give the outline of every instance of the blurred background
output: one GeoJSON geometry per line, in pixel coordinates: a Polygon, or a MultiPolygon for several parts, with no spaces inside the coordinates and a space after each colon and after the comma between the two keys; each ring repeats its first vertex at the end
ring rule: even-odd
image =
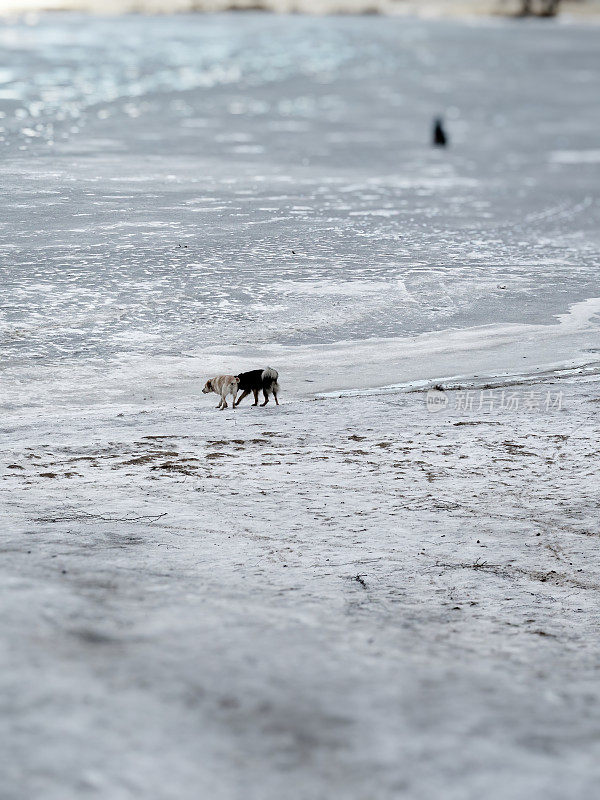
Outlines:
{"type": "Polygon", "coordinates": [[[599,0],[0,0],[0,11],[65,10],[91,11],[102,14],[114,14],[130,12],[167,13],[190,11],[223,11],[232,9],[253,10],[260,9],[279,12],[300,12],[314,14],[362,13],[382,13],[386,14],[419,13],[430,15],[445,14],[515,14],[553,16],[561,8],[572,13],[598,13],[599,0]]]}
{"type": "Polygon", "coordinates": [[[106,14],[134,12],[167,13],[198,11],[214,12],[228,10],[265,10],[279,12],[321,14],[354,13],[414,14],[435,15],[492,14],[553,16],[560,10],[578,14],[598,13],[599,0],[0,0],[0,12],[18,12],[36,10],[75,10],[106,14]]]}

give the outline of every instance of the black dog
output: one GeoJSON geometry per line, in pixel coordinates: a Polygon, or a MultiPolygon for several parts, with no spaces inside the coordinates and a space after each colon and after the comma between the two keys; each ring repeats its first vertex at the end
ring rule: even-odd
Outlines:
{"type": "Polygon", "coordinates": [[[255,401],[254,406],[258,406],[258,393],[262,390],[264,398],[264,402],[260,405],[264,406],[268,403],[270,394],[273,394],[276,405],[279,405],[277,396],[280,388],[277,381],[278,377],[278,372],[270,367],[263,370],[258,369],[242,373],[237,376],[239,383],[238,389],[242,392],[234,406],[238,405],[244,397],[253,392],[255,401]]]}

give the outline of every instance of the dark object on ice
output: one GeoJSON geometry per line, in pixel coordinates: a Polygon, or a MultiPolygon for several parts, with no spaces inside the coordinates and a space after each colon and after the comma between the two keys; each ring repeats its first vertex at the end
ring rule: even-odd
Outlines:
{"type": "Polygon", "coordinates": [[[234,407],[238,406],[242,399],[248,395],[252,390],[255,401],[253,405],[258,405],[258,393],[262,390],[264,399],[263,406],[267,404],[269,400],[269,395],[272,394],[277,405],[279,404],[277,397],[280,387],[277,381],[278,377],[278,372],[271,368],[253,370],[236,375],[239,381],[238,388],[242,393],[234,404],[234,407]]]}
{"type": "Polygon", "coordinates": [[[535,0],[521,0],[519,12],[517,12],[517,16],[522,17],[534,16],[543,17],[554,17],[558,13],[560,2],[560,0],[538,0],[536,3],[535,0]]]}
{"type": "Polygon", "coordinates": [[[442,118],[439,117],[434,120],[433,141],[434,146],[439,146],[443,147],[447,145],[448,142],[446,133],[444,131],[442,118]]]}

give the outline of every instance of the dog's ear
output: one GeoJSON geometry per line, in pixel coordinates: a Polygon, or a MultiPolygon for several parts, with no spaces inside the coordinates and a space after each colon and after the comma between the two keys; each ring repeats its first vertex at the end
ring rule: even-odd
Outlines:
{"type": "Polygon", "coordinates": [[[206,384],[206,388],[211,391],[213,390],[212,384],[212,380],[210,379],[209,379],[206,384]]]}

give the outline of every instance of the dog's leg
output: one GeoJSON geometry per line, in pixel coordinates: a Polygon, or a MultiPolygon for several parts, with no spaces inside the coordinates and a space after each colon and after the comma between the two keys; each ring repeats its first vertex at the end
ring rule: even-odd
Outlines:
{"type": "Polygon", "coordinates": [[[266,389],[263,389],[264,402],[261,405],[261,407],[264,407],[269,401],[269,397],[268,393],[266,389]]]}
{"type": "Polygon", "coordinates": [[[228,405],[226,399],[226,393],[224,393],[221,395],[222,399],[221,406],[221,410],[228,408],[228,405]]]}
{"type": "Polygon", "coordinates": [[[232,408],[235,409],[236,405],[236,403],[237,389],[232,392],[232,408]]]}
{"type": "Polygon", "coordinates": [[[253,389],[254,399],[255,401],[253,405],[256,406],[258,405],[258,398],[259,390],[257,389],[253,389]]]}
{"type": "Polygon", "coordinates": [[[239,405],[244,398],[250,393],[250,390],[244,390],[237,401],[237,403],[234,403],[234,407],[236,405],[240,406],[239,405]]]}
{"type": "Polygon", "coordinates": [[[278,401],[277,394],[274,390],[273,393],[273,394],[275,402],[277,406],[279,405],[278,401]]]}

